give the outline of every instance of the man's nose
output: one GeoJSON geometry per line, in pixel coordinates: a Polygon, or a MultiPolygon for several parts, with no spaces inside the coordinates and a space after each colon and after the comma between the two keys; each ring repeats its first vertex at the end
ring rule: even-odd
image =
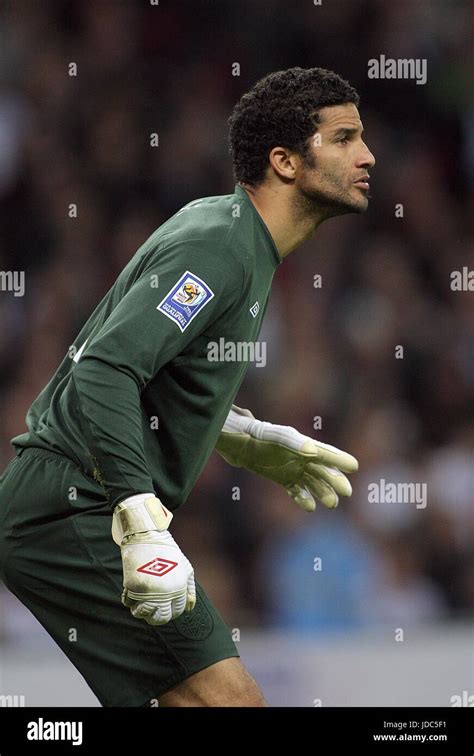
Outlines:
{"type": "Polygon", "coordinates": [[[364,149],[360,157],[358,162],[358,166],[363,167],[368,167],[370,168],[374,166],[376,162],[375,157],[366,145],[364,145],[364,149]]]}

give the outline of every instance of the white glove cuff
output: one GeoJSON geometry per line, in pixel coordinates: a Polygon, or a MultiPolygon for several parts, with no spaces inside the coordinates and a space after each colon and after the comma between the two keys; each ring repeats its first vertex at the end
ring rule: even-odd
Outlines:
{"type": "Polygon", "coordinates": [[[294,428],[290,426],[277,425],[264,421],[254,421],[251,425],[249,432],[254,437],[258,439],[280,444],[295,451],[300,451],[304,445],[309,439],[294,428]]]}
{"type": "Polygon", "coordinates": [[[247,410],[243,410],[233,405],[222,430],[231,433],[246,433],[257,439],[268,441],[284,445],[293,450],[300,451],[309,438],[292,427],[272,424],[272,423],[255,419],[251,412],[247,410]]]}
{"type": "Polygon", "coordinates": [[[250,428],[252,421],[259,423],[260,421],[255,420],[253,414],[248,410],[240,408],[233,404],[222,430],[223,432],[236,433],[250,433],[249,427],[250,428]]]}
{"type": "Polygon", "coordinates": [[[112,519],[112,538],[120,546],[125,537],[138,533],[156,530],[161,531],[166,530],[171,522],[173,515],[152,492],[148,494],[139,494],[129,497],[115,507],[112,519]]]}

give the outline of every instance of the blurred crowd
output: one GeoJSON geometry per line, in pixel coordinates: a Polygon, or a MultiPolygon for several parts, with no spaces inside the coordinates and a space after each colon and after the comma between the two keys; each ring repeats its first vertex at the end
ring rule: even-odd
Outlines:
{"type": "MultiPolygon", "coordinates": [[[[55,370],[78,331],[124,265],[153,230],[189,200],[234,191],[227,145],[227,118],[235,101],[263,74],[295,65],[332,68],[359,89],[366,141],[378,161],[372,172],[372,198],[368,214],[330,220],[277,270],[271,301],[260,338],[267,341],[267,368],[251,367],[235,402],[259,418],[295,427],[358,456],[361,471],[352,478],[354,495],[332,512],[320,505],[313,516],[299,511],[283,489],[235,469],[213,454],[196,487],[174,520],[174,536],[194,565],[197,576],[231,627],[250,625],[314,632],[347,631],[381,625],[400,628],[467,617],[474,610],[473,407],[473,292],[451,289],[451,272],[474,269],[472,235],[474,155],[471,45],[474,21],[468,2],[353,0],[335,3],[241,1],[152,3],[125,0],[22,0],[5,4],[0,14],[0,270],[26,271],[25,296],[0,291],[0,469],[12,458],[10,438],[24,430],[27,408],[55,370]],[[367,61],[383,53],[387,57],[428,59],[428,82],[423,87],[410,80],[376,80],[367,78],[367,61]],[[371,502],[368,489],[379,481],[427,484],[427,507],[405,502],[371,502]]],[[[0,631],[8,631],[10,612],[0,610],[0,631]]],[[[13,610],[14,599],[2,592],[0,605],[13,610]]]]}

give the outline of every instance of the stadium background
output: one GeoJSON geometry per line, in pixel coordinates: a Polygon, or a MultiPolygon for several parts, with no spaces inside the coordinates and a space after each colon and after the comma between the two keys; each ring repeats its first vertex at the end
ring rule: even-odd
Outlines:
{"type": "MultiPolygon", "coordinates": [[[[359,89],[367,143],[377,158],[369,213],[329,221],[278,269],[261,340],[267,340],[267,367],[251,367],[236,402],[260,418],[289,425],[355,453],[361,470],[353,479],[354,495],[336,511],[305,515],[276,486],[229,467],[214,453],[190,498],[175,519],[174,534],[241,645],[241,653],[272,703],[284,705],[449,705],[453,694],[474,693],[472,642],[474,575],[472,484],[473,292],[451,290],[451,271],[473,268],[471,235],[474,159],[471,43],[474,20],[466,2],[368,0],[337,2],[286,1],[144,2],[24,1],[5,3],[0,15],[0,269],[26,271],[25,296],[0,291],[0,468],[13,456],[8,439],[23,431],[26,409],[51,375],[88,316],[134,251],[159,224],[193,198],[231,192],[234,184],[226,143],[227,117],[237,98],[265,73],[295,65],[331,67],[359,89]],[[428,82],[422,87],[413,80],[369,80],[367,61],[382,54],[395,58],[427,58],[428,82]],[[383,478],[388,482],[426,482],[429,506],[368,502],[368,485],[383,478]],[[68,217],[69,203],[78,203],[78,218],[68,217]],[[150,134],[159,134],[159,147],[150,147],[150,134]],[[404,359],[395,359],[396,345],[404,346],[404,359]],[[403,218],[395,217],[395,204],[403,203],[403,218]],[[322,430],[312,430],[316,416],[322,418],[322,430]],[[68,75],[70,63],[77,63],[77,76],[68,75]],[[322,288],[313,287],[316,274],[322,275],[322,288]]],[[[98,705],[75,671],[28,612],[7,591],[0,589],[0,693],[24,695],[28,704],[98,705]]]]}

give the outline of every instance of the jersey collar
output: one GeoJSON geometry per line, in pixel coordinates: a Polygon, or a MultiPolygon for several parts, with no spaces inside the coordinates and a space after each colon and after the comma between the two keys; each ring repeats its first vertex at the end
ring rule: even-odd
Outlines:
{"type": "Polygon", "coordinates": [[[269,242],[273,255],[275,266],[281,263],[283,260],[280,255],[272,236],[268,228],[260,214],[255,207],[244,188],[237,183],[235,186],[235,194],[243,199],[250,207],[258,223],[262,229],[269,242]]]}

